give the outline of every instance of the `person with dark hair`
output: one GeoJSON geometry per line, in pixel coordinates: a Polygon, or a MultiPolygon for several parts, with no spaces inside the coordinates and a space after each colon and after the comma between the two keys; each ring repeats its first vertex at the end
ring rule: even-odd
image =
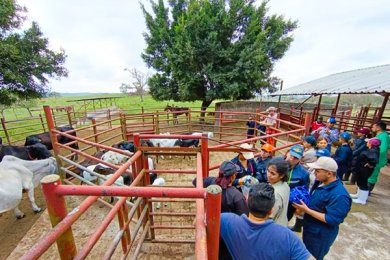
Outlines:
{"type": "Polygon", "coordinates": [[[311,256],[299,238],[287,228],[277,224],[270,218],[275,201],[274,189],[271,185],[264,183],[260,183],[251,187],[248,198],[249,216],[244,215],[238,216],[231,213],[225,213],[221,214],[221,227],[220,225],[221,236],[225,243],[233,259],[276,259],[280,260],[289,259],[309,259],[311,256]]]}
{"type": "Polygon", "coordinates": [[[315,150],[316,144],[316,139],[312,136],[304,136],[306,137],[302,137],[303,142],[302,144],[305,150],[304,151],[303,156],[301,160],[301,162],[306,169],[308,169],[307,168],[306,164],[317,160],[316,153],[316,148],[315,150]]]}
{"type": "MultiPolygon", "coordinates": [[[[232,185],[240,168],[235,164],[230,161],[224,161],[221,165],[219,169],[218,177],[206,177],[203,181],[203,185],[205,188],[213,184],[219,185],[222,189],[221,208],[221,213],[229,212],[237,215],[241,215],[243,214],[248,215],[249,211],[247,203],[245,198],[243,194],[237,188],[232,185]]],[[[221,239],[220,243],[219,254],[219,259],[232,259],[226,247],[225,243],[221,239]]],[[[192,182],[195,187],[196,185],[196,177],[192,182]]]]}
{"type": "Polygon", "coordinates": [[[358,190],[356,194],[350,194],[353,202],[360,204],[366,204],[369,195],[368,180],[372,173],[375,167],[379,160],[379,148],[381,141],[377,138],[373,138],[368,140],[367,144],[368,150],[363,151],[357,158],[356,173],[356,179],[358,187],[358,190]]]}
{"type": "Polygon", "coordinates": [[[255,136],[256,122],[254,119],[255,118],[251,115],[250,115],[246,124],[247,128],[247,139],[252,138],[255,136]]]}
{"type": "Polygon", "coordinates": [[[302,234],[303,241],[310,253],[318,260],[322,260],[330,249],[338,234],[339,229],[339,225],[343,222],[351,208],[351,199],[347,191],[341,181],[336,174],[338,166],[335,160],[329,157],[322,156],[315,163],[308,163],[309,168],[315,169],[316,182],[310,191],[311,199],[307,206],[302,200],[300,204],[294,203],[293,205],[297,210],[297,214],[304,214],[303,235],[302,234]]]}
{"type": "Polygon", "coordinates": [[[338,168],[337,172],[337,176],[342,180],[345,173],[349,172],[352,158],[352,150],[349,145],[349,141],[351,137],[351,136],[348,132],[344,132],[339,135],[339,141],[340,145],[333,156],[333,159],[337,162],[338,168]]]}
{"type": "Polygon", "coordinates": [[[288,223],[287,216],[288,203],[289,203],[290,188],[287,183],[290,164],[286,161],[281,158],[275,158],[270,160],[268,164],[267,175],[269,184],[271,184],[275,191],[275,203],[272,212],[271,217],[274,221],[274,222],[283,226],[287,227],[288,223]]]}
{"type": "Polygon", "coordinates": [[[320,128],[325,126],[325,124],[323,122],[323,118],[321,115],[317,120],[312,122],[311,125],[311,130],[314,131],[320,128]]]}
{"type": "Polygon", "coordinates": [[[368,182],[369,191],[371,194],[371,192],[374,188],[374,187],[377,182],[381,168],[386,166],[387,162],[387,157],[388,149],[390,149],[390,137],[386,131],[386,124],[382,121],[378,121],[372,126],[372,130],[376,135],[375,137],[379,139],[381,142],[379,149],[379,160],[373,171],[372,175],[369,177],[368,182]]]}
{"type": "Polygon", "coordinates": [[[334,117],[330,117],[327,121],[326,126],[322,127],[319,128],[311,133],[315,138],[322,137],[323,137],[327,140],[328,144],[327,148],[330,152],[331,150],[331,145],[338,140],[339,131],[333,126],[336,124],[336,120],[334,117]]]}
{"type": "Polygon", "coordinates": [[[353,144],[352,155],[351,166],[350,171],[345,174],[344,176],[345,184],[354,185],[355,185],[356,181],[356,171],[357,159],[360,154],[367,149],[367,147],[365,139],[369,137],[370,133],[370,129],[366,127],[364,127],[357,130],[357,136],[358,137],[354,138],[353,144]],[[349,182],[349,180],[350,175],[351,176],[351,180],[349,182]]]}

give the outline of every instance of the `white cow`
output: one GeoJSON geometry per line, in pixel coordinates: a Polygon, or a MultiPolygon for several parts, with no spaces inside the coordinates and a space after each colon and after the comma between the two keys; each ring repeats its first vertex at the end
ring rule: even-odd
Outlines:
{"type": "Polygon", "coordinates": [[[210,139],[214,137],[214,133],[212,132],[202,132],[204,133],[199,132],[195,132],[191,134],[197,136],[202,136],[203,134],[207,134],[208,139],[210,139]]]}
{"type": "Polygon", "coordinates": [[[34,195],[34,188],[38,186],[42,178],[47,175],[57,173],[58,170],[56,160],[52,157],[47,159],[31,161],[22,160],[13,156],[5,156],[0,164],[0,214],[13,209],[15,216],[19,219],[23,218],[25,214],[19,210],[18,206],[22,199],[23,189],[27,190],[29,199],[32,205],[33,212],[40,212],[41,208],[36,205],[34,195]]]}
{"type": "MultiPolygon", "coordinates": [[[[163,139],[150,139],[150,141],[153,145],[155,147],[174,147],[178,139],[167,139],[161,138],[163,139]]],[[[166,133],[160,133],[160,135],[170,135],[170,133],[168,132],[166,133]]],[[[164,159],[164,157],[163,155],[159,156],[163,159],[164,159]]],[[[171,156],[170,157],[171,159],[171,156]]]]}
{"type": "MultiPolygon", "coordinates": [[[[152,184],[154,186],[164,186],[165,184],[165,179],[161,177],[157,178],[156,178],[152,184]]],[[[160,209],[161,207],[161,202],[157,202],[156,207],[156,209],[160,209]]],[[[166,206],[166,204],[163,205],[166,206]]],[[[153,205],[154,207],[154,202],[153,205]]]]}
{"type": "Polygon", "coordinates": [[[133,153],[127,151],[123,151],[129,155],[125,155],[117,152],[112,151],[108,151],[102,155],[101,160],[102,160],[109,163],[117,165],[120,165],[126,162],[133,154],[133,153]]]}

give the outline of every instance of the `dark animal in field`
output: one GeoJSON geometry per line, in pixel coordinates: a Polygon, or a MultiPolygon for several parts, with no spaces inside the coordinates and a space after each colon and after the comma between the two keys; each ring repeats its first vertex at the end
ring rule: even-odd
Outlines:
{"type": "Polygon", "coordinates": [[[37,144],[26,146],[1,145],[0,146],[0,161],[2,161],[3,157],[6,155],[11,155],[24,160],[32,160],[39,159],[37,160],[46,159],[52,157],[52,155],[45,145],[41,144],[42,143],[37,143],[37,144]]]}
{"type": "MultiPolygon", "coordinates": [[[[50,133],[49,132],[45,132],[43,133],[37,134],[26,137],[25,146],[32,145],[37,143],[41,143],[45,145],[47,149],[52,150],[53,148],[50,137],[50,133]]],[[[66,144],[73,141],[72,139],[61,135],[60,134],[57,138],[58,143],[62,144],[66,144]]],[[[61,132],[66,132],[72,130],[74,130],[74,128],[66,126],[64,127],[57,127],[56,129],[61,132]]],[[[75,149],[79,149],[78,145],[79,144],[75,143],[68,146],[75,149]]],[[[71,160],[77,160],[78,156],[77,154],[76,154],[72,156],[71,160]]],[[[76,137],[76,132],[72,132],[68,134],[76,137]]]]}
{"type": "Polygon", "coordinates": [[[187,117],[189,114],[189,107],[176,107],[168,105],[167,105],[164,110],[164,111],[169,112],[171,112],[173,117],[173,124],[178,124],[178,119],[176,118],[180,115],[185,114],[187,117]]]}
{"type": "Polygon", "coordinates": [[[187,147],[198,147],[199,145],[199,139],[179,139],[175,142],[174,146],[187,147]]]}
{"type": "Polygon", "coordinates": [[[0,136],[0,146],[2,143],[2,138],[0,136]]]}
{"type": "MultiPolygon", "coordinates": [[[[113,148],[117,148],[118,149],[130,151],[130,152],[135,153],[136,149],[134,143],[135,142],[129,141],[123,141],[117,144],[112,145],[113,148]]],[[[149,140],[141,140],[141,146],[153,147],[154,146],[152,142],[149,140]]]]}

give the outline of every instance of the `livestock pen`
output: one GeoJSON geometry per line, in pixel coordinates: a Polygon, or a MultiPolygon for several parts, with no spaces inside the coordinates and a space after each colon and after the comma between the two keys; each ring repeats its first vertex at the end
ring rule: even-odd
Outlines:
{"type": "MultiPolygon", "coordinates": [[[[164,247],[169,247],[174,244],[189,244],[190,252],[197,259],[217,259],[219,238],[220,191],[215,186],[204,190],[202,180],[218,168],[223,159],[227,159],[233,153],[241,151],[240,144],[246,142],[255,144],[253,151],[257,152],[258,140],[273,141],[276,146],[275,152],[282,151],[286,148],[300,141],[298,137],[308,132],[308,122],[303,127],[278,118],[278,123],[272,134],[246,139],[246,120],[249,114],[242,112],[219,111],[210,117],[202,111],[190,110],[186,118],[178,117],[178,124],[167,124],[172,120],[166,112],[135,114],[121,114],[120,118],[112,119],[112,123],[94,121],[92,125],[76,129],[78,137],[56,130],[49,106],[44,108],[55,152],[63,176],[62,181],[52,175],[41,182],[53,228],[24,255],[22,259],[35,259],[41,256],[56,242],[61,259],[75,258],[82,259],[95,250],[98,242],[110,223],[117,221],[117,230],[104,250],[104,258],[108,259],[112,257],[124,259],[130,255],[132,259],[147,253],[145,249],[147,243],[159,244],[164,247]],[[71,226],[98,200],[108,207],[109,211],[101,223],[91,223],[91,234],[81,246],[71,226]],[[104,150],[111,150],[125,155],[124,151],[111,147],[111,144],[124,140],[132,140],[136,148],[135,154],[122,165],[114,165],[103,161],[93,153],[104,150]],[[103,164],[117,170],[112,176],[104,179],[104,183],[100,186],[84,179],[78,172],[88,169],[82,163],[86,160],[103,164]],[[200,139],[201,147],[141,147],[141,140],[159,139],[200,139]],[[160,160],[157,169],[150,170],[147,157],[170,155],[174,157],[170,165],[160,160]],[[64,196],[88,196],[82,203],[67,213],[64,196]],[[152,172],[167,178],[167,186],[151,186],[148,174],[152,172]],[[123,173],[130,174],[134,178],[130,186],[112,186],[123,173]],[[57,135],[63,135],[75,141],[67,144],[57,143],[57,135]],[[119,197],[114,205],[108,204],[102,197],[113,196],[119,197]],[[207,135],[188,135],[189,132],[214,132],[214,138],[207,135]],[[159,202],[171,205],[158,210],[152,205],[159,202]],[[196,187],[187,184],[192,177],[197,177],[196,187]],[[77,162],[69,159],[75,152],[80,156],[77,162]],[[69,147],[73,142],[78,142],[80,150],[69,147]],[[284,132],[278,125],[288,125],[290,129],[284,132]],[[79,185],[80,180],[91,185],[79,185]],[[185,155],[195,159],[181,159],[185,155]],[[185,169],[178,168],[178,164],[185,165],[185,169]],[[87,135],[79,134],[83,131],[91,133],[87,135]],[[118,246],[122,250],[115,250],[118,246]],[[82,248],[76,251],[77,246],[82,248]]],[[[260,110],[256,115],[260,118],[260,110]]],[[[103,178],[92,171],[99,178],[103,178]]]]}

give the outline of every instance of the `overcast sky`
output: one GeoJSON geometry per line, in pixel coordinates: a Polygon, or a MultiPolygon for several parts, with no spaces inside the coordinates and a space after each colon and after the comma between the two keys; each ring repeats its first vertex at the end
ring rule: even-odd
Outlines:
{"type": "MultiPolygon", "coordinates": [[[[140,56],[145,44],[142,33],[146,31],[143,15],[138,0],[93,0],[86,1],[74,0],[60,1],[38,0],[18,0],[18,3],[28,8],[28,17],[38,22],[45,36],[48,37],[52,48],[56,49],[64,48],[68,57],[65,65],[69,72],[70,77],[51,81],[52,90],[59,92],[118,92],[122,82],[127,83],[131,81],[129,74],[124,68],[136,68],[146,73],[147,69],[140,56]]],[[[326,0],[270,0],[268,5],[270,9],[269,14],[280,14],[299,22],[299,28],[294,31],[294,41],[283,59],[276,64],[274,75],[284,80],[284,88],[289,87],[335,73],[344,71],[390,63],[390,3],[386,0],[326,0]]],[[[150,1],[142,0],[146,4],[150,1]]]]}

